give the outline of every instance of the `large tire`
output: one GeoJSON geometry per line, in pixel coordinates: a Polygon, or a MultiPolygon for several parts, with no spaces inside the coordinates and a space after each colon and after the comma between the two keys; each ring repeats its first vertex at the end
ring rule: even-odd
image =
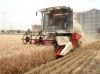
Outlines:
{"type": "Polygon", "coordinates": [[[82,41],[77,41],[77,47],[81,47],[82,45],[82,41]]]}
{"type": "Polygon", "coordinates": [[[58,45],[56,41],[53,42],[54,47],[54,51],[56,51],[58,49],[58,45]]]}

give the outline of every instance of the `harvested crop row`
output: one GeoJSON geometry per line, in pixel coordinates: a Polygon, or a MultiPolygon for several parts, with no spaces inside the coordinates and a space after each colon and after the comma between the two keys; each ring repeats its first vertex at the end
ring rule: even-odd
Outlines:
{"type": "Polygon", "coordinates": [[[98,48],[98,47],[100,44],[100,42],[94,42],[96,43],[88,44],[90,45],[77,49],[79,50],[74,51],[71,53],[60,59],[58,59],[50,63],[43,65],[41,65],[41,66],[34,69],[27,73],[24,74],[70,74],[67,72],[71,72],[78,67],[82,65],[80,64],[86,63],[84,65],[88,62],[85,62],[85,60],[89,60],[90,61],[91,60],[93,56],[95,56],[97,52],[96,52],[98,48]],[[81,61],[78,61],[79,60],[81,61]],[[62,73],[63,72],[65,73],[62,73]]]}
{"type": "Polygon", "coordinates": [[[44,64],[38,67],[31,70],[30,73],[37,74],[45,69],[47,69],[54,66],[56,64],[63,63],[63,60],[64,62],[66,58],[68,60],[69,58],[69,61],[71,57],[76,57],[72,55],[76,55],[75,54],[77,55],[78,52],[81,52],[86,49],[93,48],[91,46],[95,43],[92,43],[90,44],[89,45],[84,47],[83,49],[83,47],[75,49],[75,51],[74,51],[63,57],[64,58],[57,59],[51,62],[44,65],[44,64]],[[61,63],[61,61],[62,61],[62,62],[61,63]]]}
{"type": "MultiPolygon", "coordinates": [[[[64,66],[63,70],[70,67],[70,66],[76,62],[77,62],[77,60],[81,59],[83,56],[87,54],[90,50],[89,50],[87,51],[83,54],[82,54],[84,51],[79,54],[73,58],[69,59],[71,60],[66,61],[67,59],[65,61],[65,63],[59,65],[59,64],[56,65],[41,72],[39,73],[42,74],[46,74],[54,71],[55,70],[60,71],[56,69],[59,69],[59,67],[60,67],[64,66]],[[79,57],[79,55],[80,55],[80,56],[79,57]],[[73,60],[72,61],[72,59],[73,59],[73,60]],[[66,67],[65,68],[65,66],[66,66],[66,67]]],[[[61,63],[62,63],[62,62],[61,61],[61,63]]],[[[61,70],[62,69],[60,69],[60,70],[61,70]]]]}

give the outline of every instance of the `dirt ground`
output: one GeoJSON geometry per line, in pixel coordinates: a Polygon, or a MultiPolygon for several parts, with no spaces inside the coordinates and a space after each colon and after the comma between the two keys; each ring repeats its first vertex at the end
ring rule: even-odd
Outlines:
{"type": "Polygon", "coordinates": [[[93,58],[90,64],[85,67],[87,68],[84,69],[82,74],[100,74],[100,50],[97,55],[93,58]]]}

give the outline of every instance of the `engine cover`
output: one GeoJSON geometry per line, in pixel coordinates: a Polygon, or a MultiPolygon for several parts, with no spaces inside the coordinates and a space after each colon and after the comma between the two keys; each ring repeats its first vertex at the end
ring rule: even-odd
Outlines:
{"type": "Polygon", "coordinates": [[[58,45],[60,46],[65,45],[69,42],[69,37],[67,36],[56,36],[56,40],[58,45]]]}

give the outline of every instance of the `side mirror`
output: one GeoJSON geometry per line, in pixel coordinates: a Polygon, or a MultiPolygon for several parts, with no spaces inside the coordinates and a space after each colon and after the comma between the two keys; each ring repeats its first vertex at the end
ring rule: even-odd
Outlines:
{"type": "Polygon", "coordinates": [[[36,15],[37,17],[37,13],[36,11],[36,15]]]}

